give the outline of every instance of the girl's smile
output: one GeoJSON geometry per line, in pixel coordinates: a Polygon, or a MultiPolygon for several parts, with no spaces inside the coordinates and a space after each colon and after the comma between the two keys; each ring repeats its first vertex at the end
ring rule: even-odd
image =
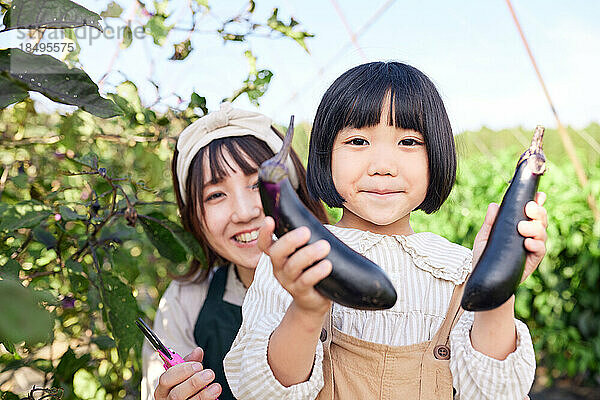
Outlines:
{"type": "MultiPolygon", "coordinates": [[[[343,215],[337,226],[352,227],[377,233],[388,234],[409,234],[413,233],[409,223],[410,213],[422,203],[426,196],[429,182],[428,159],[423,134],[412,130],[406,130],[388,125],[386,120],[373,127],[343,129],[337,136],[333,145],[331,166],[333,181],[336,189],[345,200],[343,207],[343,215]]],[[[382,111],[381,115],[384,119],[389,113],[382,111]]]]}

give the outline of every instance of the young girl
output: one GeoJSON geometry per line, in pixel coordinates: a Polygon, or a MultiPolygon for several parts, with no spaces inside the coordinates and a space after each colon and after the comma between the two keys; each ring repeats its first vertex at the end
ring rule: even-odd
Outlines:
{"type": "MultiPolygon", "coordinates": [[[[281,148],[282,141],[280,135],[271,124],[271,120],[261,114],[232,108],[229,103],[223,103],[221,109],[197,120],[180,134],[172,164],[173,179],[178,206],[184,227],[195,236],[204,249],[208,261],[205,266],[195,259],[188,274],[171,283],[161,299],[154,323],[154,330],[164,343],[183,355],[190,353],[186,358],[187,362],[164,371],[159,356],[144,344],[142,399],[189,398],[216,399],[233,399],[223,373],[222,361],[241,325],[241,304],[254,276],[254,271],[261,253],[257,246],[258,229],[262,224],[264,216],[257,186],[257,167],[281,148]]],[[[326,215],[320,203],[310,199],[305,183],[305,170],[296,154],[292,153],[288,165],[300,197],[322,222],[326,222],[326,215]]]]}
{"type": "MultiPolygon", "coordinates": [[[[459,306],[464,282],[485,246],[498,206],[491,204],[472,251],[429,232],[415,233],[410,224],[410,212],[420,209],[429,214],[439,209],[451,191],[455,179],[456,159],[452,130],[442,101],[432,82],[420,70],[394,61],[363,64],[342,74],[326,92],[316,113],[310,144],[307,177],[310,195],[344,211],[338,224],[327,227],[346,244],[382,267],[397,289],[398,301],[390,310],[364,311],[339,306],[320,295],[313,286],[331,272],[331,262],[322,259],[329,253],[329,244],[323,240],[302,248],[311,235],[306,227],[297,228],[273,242],[274,221],[267,217],[259,235],[259,246],[267,254],[260,258],[254,281],[243,304],[243,324],[224,362],[228,382],[237,399],[452,399],[470,399],[525,399],[534,377],[535,357],[527,326],[514,318],[514,296],[503,305],[489,312],[461,312],[459,306]]],[[[519,223],[528,253],[523,280],[533,272],[545,254],[546,214],[543,204],[545,196],[539,192],[535,202],[528,203],[525,214],[533,220],[519,223]]]]}

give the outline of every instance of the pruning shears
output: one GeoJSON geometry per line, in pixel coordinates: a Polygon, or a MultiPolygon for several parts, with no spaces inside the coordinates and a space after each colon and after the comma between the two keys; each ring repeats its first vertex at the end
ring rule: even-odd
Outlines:
{"type": "Polygon", "coordinates": [[[164,363],[163,362],[163,367],[167,370],[175,365],[185,362],[185,361],[179,354],[165,346],[158,337],[148,326],[140,316],[135,322],[138,327],[149,341],[153,347],[159,354],[164,363]]]}

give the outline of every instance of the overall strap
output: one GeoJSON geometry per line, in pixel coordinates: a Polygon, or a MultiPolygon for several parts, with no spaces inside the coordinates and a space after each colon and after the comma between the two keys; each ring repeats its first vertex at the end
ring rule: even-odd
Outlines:
{"type": "Polygon", "coordinates": [[[464,311],[460,306],[466,280],[462,284],[455,286],[445,318],[437,333],[432,340],[429,347],[428,352],[429,353],[433,352],[436,359],[449,359],[450,355],[448,346],[450,333],[452,329],[456,324],[464,311]]]}
{"type": "Polygon", "coordinates": [[[210,284],[205,302],[220,301],[223,297],[225,290],[229,268],[235,268],[234,265],[218,267],[214,273],[214,274],[210,284]]]}
{"type": "Polygon", "coordinates": [[[334,400],[334,391],[333,368],[333,361],[331,357],[331,346],[333,334],[333,326],[332,305],[326,315],[320,337],[323,347],[323,369],[324,385],[316,400],[334,400]]]}

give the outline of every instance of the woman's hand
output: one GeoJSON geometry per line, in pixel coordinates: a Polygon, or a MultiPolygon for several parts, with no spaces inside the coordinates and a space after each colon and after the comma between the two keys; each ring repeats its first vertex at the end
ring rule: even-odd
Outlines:
{"type": "MultiPolygon", "coordinates": [[[[547,239],[547,234],[546,230],[548,225],[547,213],[543,205],[546,199],[546,194],[542,192],[536,192],[535,201],[531,201],[526,204],[525,211],[526,216],[532,219],[530,221],[524,220],[520,221],[517,227],[518,232],[525,237],[524,245],[527,252],[526,262],[521,281],[522,282],[533,273],[540,263],[546,253],[546,248],[545,243],[547,239]]],[[[489,206],[482,226],[475,239],[473,247],[473,265],[476,265],[487,243],[492,226],[496,218],[498,212],[499,206],[492,202],[489,206]]]]}
{"type": "Polygon", "coordinates": [[[332,267],[331,262],[323,259],[329,254],[330,246],[327,241],[321,240],[302,248],[310,240],[310,230],[306,227],[301,227],[287,233],[276,241],[272,240],[275,224],[271,217],[266,217],[259,232],[258,247],[270,257],[273,265],[273,273],[282,286],[293,297],[295,305],[299,310],[307,314],[311,314],[322,319],[331,306],[331,301],[319,294],[314,288],[317,283],[330,274],[332,267]],[[319,262],[311,267],[315,262],[319,262]]]}
{"type": "Polygon", "coordinates": [[[159,383],[154,393],[154,398],[157,400],[169,399],[170,400],[183,400],[187,399],[196,400],[215,400],[221,394],[221,385],[217,383],[209,384],[214,380],[215,376],[214,372],[209,369],[203,369],[201,362],[203,358],[203,349],[199,347],[183,358],[186,362],[171,367],[160,376],[159,383]]]}

